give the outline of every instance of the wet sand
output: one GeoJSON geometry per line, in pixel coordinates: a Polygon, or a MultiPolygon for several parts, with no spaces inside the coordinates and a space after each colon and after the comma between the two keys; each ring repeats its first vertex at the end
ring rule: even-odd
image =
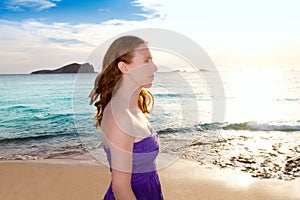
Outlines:
{"type": "Polygon", "coordinates": [[[267,179],[290,180],[299,179],[300,175],[300,147],[299,142],[300,136],[299,132],[263,131],[258,131],[252,132],[247,130],[245,131],[239,131],[229,130],[227,131],[223,131],[221,135],[213,142],[207,143],[209,140],[207,136],[200,136],[187,144],[183,152],[182,158],[196,161],[202,165],[220,168],[228,168],[241,171],[249,174],[253,177],[261,179],[267,179]]]}
{"type": "MultiPolygon", "coordinates": [[[[98,200],[102,198],[110,182],[110,173],[107,167],[90,161],[57,159],[49,160],[5,161],[0,161],[0,199],[11,200],[31,200],[35,199],[42,200],[51,200],[55,199],[72,200],[81,199],[98,200]]],[[[169,200],[178,199],[187,199],[192,200],[201,199],[214,200],[224,199],[253,200],[268,199],[277,200],[275,199],[295,200],[300,198],[299,188],[300,184],[300,180],[285,181],[281,180],[260,180],[238,170],[226,169],[211,169],[200,165],[196,162],[181,159],[167,167],[159,170],[159,173],[165,199],[169,200]]]]}

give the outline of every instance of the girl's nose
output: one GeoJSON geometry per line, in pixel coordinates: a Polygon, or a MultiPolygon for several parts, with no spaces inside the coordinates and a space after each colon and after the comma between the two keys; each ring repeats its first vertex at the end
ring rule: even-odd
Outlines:
{"type": "Polygon", "coordinates": [[[153,63],[154,68],[154,72],[156,72],[158,70],[157,66],[153,63]]]}

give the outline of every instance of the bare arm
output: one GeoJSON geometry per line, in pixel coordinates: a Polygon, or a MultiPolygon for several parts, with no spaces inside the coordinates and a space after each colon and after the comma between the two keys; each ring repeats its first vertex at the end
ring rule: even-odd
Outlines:
{"type": "Polygon", "coordinates": [[[132,153],[133,149],[134,137],[131,136],[122,131],[117,125],[110,120],[109,124],[106,123],[106,128],[104,134],[110,137],[106,137],[110,149],[111,155],[112,179],[112,187],[116,200],[137,200],[133,192],[131,187],[132,165],[132,153]]]}
{"type": "Polygon", "coordinates": [[[116,170],[112,170],[112,187],[114,194],[116,200],[136,200],[136,198],[132,190],[131,185],[131,174],[123,172],[116,170]]]}

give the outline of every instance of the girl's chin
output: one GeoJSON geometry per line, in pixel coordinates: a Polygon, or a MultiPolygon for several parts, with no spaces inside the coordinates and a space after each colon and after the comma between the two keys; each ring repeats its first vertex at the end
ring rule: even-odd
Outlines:
{"type": "Polygon", "coordinates": [[[142,86],[145,88],[151,88],[152,87],[152,83],[148,83],[142,86]]]}

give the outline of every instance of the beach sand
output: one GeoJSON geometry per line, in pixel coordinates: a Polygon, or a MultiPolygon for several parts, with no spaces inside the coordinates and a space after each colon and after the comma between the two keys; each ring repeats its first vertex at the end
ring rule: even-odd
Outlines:
{"type": "MultiPolygon", "coordinates": [[[[0,161],[0,200],[62,200],[101,200],[107,189],[110,181],[110,173],[108,168],[101,164],[97,164],[91,161],[54,159],[53,160],[17,161],[0,161]]],[[[269,199],[276,200],[292,200],[300,199],[300,194],[299,190],[300,184],[300,180],[298,179],[292,181],[272,180],[261,180],[257,178],[252,178],[249,174],[229,169],[210,169],[191,161],[180,159],[173,164],[163,169],[158,170],[163,190],[164,196],[166,200],[182,199],[195,200],[222,200],[226,199],[247,200],[269,199]]]]}

